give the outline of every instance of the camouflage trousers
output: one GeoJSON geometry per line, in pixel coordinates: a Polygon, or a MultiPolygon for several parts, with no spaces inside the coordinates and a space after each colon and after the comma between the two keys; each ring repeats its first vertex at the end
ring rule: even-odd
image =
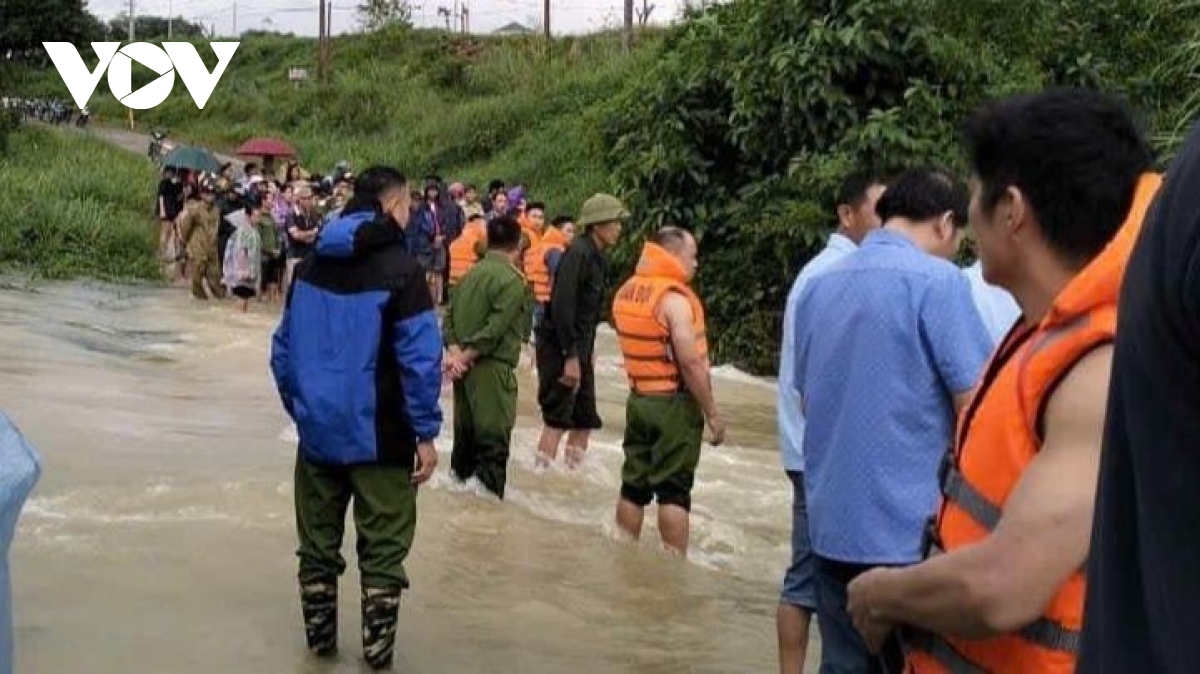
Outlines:
{"type": "Polygon", "coordinates": [[[201,258],[190,261],[191,283],[192,295],[198,299],[208,299],[203,283],[207,282],[214,298],[222,298],[225,294],[225,289],[221,282],[221,267],[215,258],[201,258]]]}

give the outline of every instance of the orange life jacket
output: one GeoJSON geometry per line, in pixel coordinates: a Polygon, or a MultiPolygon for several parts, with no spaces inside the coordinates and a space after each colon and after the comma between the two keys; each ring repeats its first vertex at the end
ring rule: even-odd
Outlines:
{"type": "MultiPolygon", "coordinates": [[[[1125,267],[1147,210],[1162,180],[1157,174],[1141,177],[1128,218],[1109,245],[1066,285],[1038,326],[1017,326],[1001,344],[988,365],[976,393],[960,418],[956,451],[948,455],[941,474],[943,500],[927,542],[930,556],[955,550],[983,541],[999,523],[1006,501],[1022,475],[1039,452],[1043,438],[1041,415],[1056,386],[1087,353],[1114,340],[1118,295],[1125,267]]],[[[1082,627],[1086,581],[1082,568],[1071,575],[1050,600],[1039,619],[1016,632],[985,639],[962,639],[923,634],[905,636],[907,674],[955,674],[978,671],[999,674],[1073,674],[1082,627]]]]}
{"type": "Polygon", "coordinates": [[[527,215],[522,214],[518,219],[522,232],[527,240],[528,244],[521,257],[521,263],[520,267],[523,273],[528,277],[530,252],[540,244],[543,235],[538,232],[527,215]]]}
{"type": "Polygon", "coordinates": [[[470,270],[477,262],[479,258],[477,247],[478,242],[486,240],[486,230],[478,225],[469,225],[462,233],[449,247],[449,281],[451,285],[457,284],[470,270]]]}
{"type": "Polygon", "coordinates": [[[701,301],[687,284],[687,273],[678,259],[663,248],[648,241],[644,247],[634,276],[621,286],[615,297],[612,314],[630,387],[635,393],[648,395],[673,393],[683,390],[683,382],[677,365],[672,357],[669,329],[657,316],[658,305],[668,292],[676,292],[686,297],[691,304],[694,328],[701,357],[708,358],[708,348],[705,333],[705,314],[701,301]]]}
{"type": "Polygon", "coordinates": [[[551,250],[563,251],[567,243],[566,236],[557,227],[548,227],[538,244],[533,246],[528,250],[525,262],[525,274],[533,290],[536,302],[541,303],[549,302],[551,291],[551,274],[546,258],[551,250]]]}

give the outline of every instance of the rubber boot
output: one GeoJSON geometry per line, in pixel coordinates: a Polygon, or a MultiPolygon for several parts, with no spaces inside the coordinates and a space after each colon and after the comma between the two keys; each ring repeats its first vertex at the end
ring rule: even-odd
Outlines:
{"type": "Polygon", "coordinates": [[[401,592],[399,588],[389,589],[362,587],[363,657],[372,669],[386,669],[392,666],[394,645],[401,592]]]}
{"type": "Polygon", "coordinates": [[[333,655],[337,652],[337,580],[320,580],[301,584],[301,604],[308,648],[316,655],[321,657],[333,655]]]}

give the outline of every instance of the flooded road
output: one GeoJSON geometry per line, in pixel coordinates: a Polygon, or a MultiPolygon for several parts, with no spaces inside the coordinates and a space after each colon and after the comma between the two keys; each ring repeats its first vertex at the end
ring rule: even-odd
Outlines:
{"type": "MultiPolygon", "coordinates": [[[[341,580],[340,656],[331,664],[310,659],[304,649],[296,584],[291,486],[295,433],[279,404],[267,368],[268,343],[277,315],[261,304],[244,316],[227,304],[197,304],[181,290],[78,283],[29,286],[11,281],[0,285],[0,403],[43,455],[43,478],[25,509],[12,552],[18,672],[27,673],[279,673],[367,671],[360,658],[357,578],[350,540],[345,546],[352,569],[341,580]]],[[[417,673],[699,673],[766,672],[775,668],[774,614],[779,582],[788,556],[790,495],[774,445],[773,385],[729,371],[716,374],[717,396],[731,425],[728,446],[705,449],[696,481],[691,560],[676,560],[659,551],[652,519],[640,545],[613,540],[612,512],[618,489],[625,386],[612,334],[603,334],[599,348],[598,393],[606,426],[579,472],[533,473],[533,454],[538,432],[533,373],[521,371],[521,404],[510,469],[509,499],[502,505],[455,484],[448,476],[451,408],[448,396],[438,475],[419,497],[420,520],[408,569],[413,585],[402,604],[395,671],[417,673]]]]}

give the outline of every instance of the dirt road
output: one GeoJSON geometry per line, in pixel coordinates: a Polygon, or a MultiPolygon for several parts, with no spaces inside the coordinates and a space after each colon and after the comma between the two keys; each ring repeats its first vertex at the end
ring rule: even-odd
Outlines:
{"type": "MultiPolygon", "coordinates": [[[[145,156],[151,139],[149,134],[105,127],[96,126],[81,130],[71,127],[68,131],[87,134],[104,139],[123,149],[145,156]]],[[[233,156],[217,153],[213,154],[223,162],[231,162],[236,173],[240,173],[243,168],[244,161],[233,156]]],[[[168,136],[168,140],[178,143],[180,142],[168,136]]]]}

